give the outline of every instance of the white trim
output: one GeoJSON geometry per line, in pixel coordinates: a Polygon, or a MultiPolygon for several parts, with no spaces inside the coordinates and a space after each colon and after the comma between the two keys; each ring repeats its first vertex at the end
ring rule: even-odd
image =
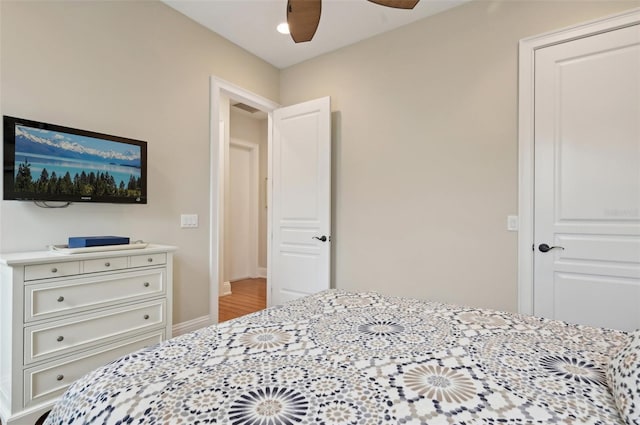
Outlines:
{"type": "Polygon", "coordinates": [[[268,126],[267,170],[267,232],[267,239],[266,243],[267,247],[267,257],[266,306],[268,307],[272,306],[272,282],[271,275],[273,231],[273,221],[272,180],[271,176],[273,175],[272,155],[273,149],[273,111],[277,108],[275,108],[269,113],[268,126]]]}
{"type": "Polygon", "coordinates": [[[256,277],[266,279],[267,277],[267,268],[265,267],[258,267],[257,270],[256,277]]]}
{"type": "Polygon", "coordinates": [[[634,25],[640,24],[640,7],[625,12],[585,23],[524,39],[519,41],[519,132],[518,136],[519,158],[519,188],[518,211],[519,219],[518,248],[518,311],[523,314],[533,314],[533,305],[534,283],[533,275],[534,217],[534,81],[535,51],[542,48],[634,25]]]}
{"type": "Polygon", "coordinates": [[[231,286],[231,282],[229,281],[224,281],[222,287],[222,293],[218,295],[220,296],[220,297],[233,294],[232,293],[231,286]]]}
{"type": "Polygon", "coordinates": [[[177,324],[173,325],[172,329],[172,333],[173,337],[179,336],[202,328],[210,325],[210,320],[209,316],[202,316],[197,318],[177,324]]]}
{"type": "MultiPolygon", "coordinates": [[[[272,113],[279,105],[272,101],[212,75],[210,81],[211,92],[210,97],[210,183],[210,224],[209,259],[209,313],[212,323],[217,323],[218,309],[219,282],[224,282],[222,265],[224,228],[223,202],[224,203],[222,186],[224,182],[224,174],[225,170],[224,155],[219,154],[224,152],[224,135],[220,134],[228,130],[228,125],[220,121],[221,103],[221,97],[225,96],[256,108],[268,114],[268,177],[271,173],[272,113]]],[[[267,268],[269,269],[271,239],[268,235],[267,252],[267,268]]],[[[271,208],[269,208],[267,230],[269,236],[271,233],[271,208]]],[[[270,283],[267,279],[267,307],[270,303],[270,283]]],[[[271,206],[271,188],[267,186],[267,203],[271,206]]]]}
{"type": "Polygon", "coordinates": [[[245,276],[240,276],[236,278],[234,278],[229,282],[232,283],[253,279],[257,278],[257,276],[255,275],[249,275],[245,276]]]}

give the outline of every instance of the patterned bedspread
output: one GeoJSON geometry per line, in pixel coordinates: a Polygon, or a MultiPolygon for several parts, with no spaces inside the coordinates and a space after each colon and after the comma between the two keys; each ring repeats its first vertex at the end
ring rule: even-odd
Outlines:
{"type": "Polygon", "coordinates": [[[603,374],[609,356],[625,341],[626,333],[571,325],[560,322],[487,310],[459,307],[411,299],[386,297],[373,293],[350,293],[332,290],[197,331],[121,358],[87,375],[70,387],[48,417],[47,424],[95,423],[196,424],[214,423],[244,425],[343,424],[622,424],[603,374]]]}

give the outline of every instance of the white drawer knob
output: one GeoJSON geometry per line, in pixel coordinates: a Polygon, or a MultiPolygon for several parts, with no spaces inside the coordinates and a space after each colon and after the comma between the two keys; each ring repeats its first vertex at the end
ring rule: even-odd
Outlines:
{"type": "Polygon", "coordinates": [[[148,320],[150,316],[147,314],[145,314],[144,317],[145,320],[148,320]]]}
{"type": "Polygon", "coordinates": [[[58,269],[54,267],[54,268],[51,269],[52,274],[53,273],[55,273],[59,270],[58,269]]]}
{"type": "Polygon", "coordinates": [[[57,375],[56,380],[58,381],[62,381],[64,379],[64,375],[60,374],[61,375],[57,375]]]}
{"type": "Polygon", "coordinates": [[[110,267],[110,262],[106,262],[105,265],[105,267],[110,267]]]}
{"type": "Polygon", "coordinates": [[[63,296],[59,296],[57,299],[58,302],[62,302],[64,301],[64,297],[63,296]]]}
{"type": "Polygon", "coordinates": [[[58,336],[57,339],[58,342],[62,342],[64,339],[64,337],[62,336],[58,336]]]}
{"type": "Polygon", "coordinates": [[[149,282],[145,282],[143,283],[144,287],[149,287],[150,286],[149,282]]]}

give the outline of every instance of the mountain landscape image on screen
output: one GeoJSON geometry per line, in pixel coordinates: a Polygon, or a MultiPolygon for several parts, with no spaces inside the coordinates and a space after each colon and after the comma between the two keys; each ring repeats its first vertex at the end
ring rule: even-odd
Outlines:
{"type": "Polygon", "coordinates": [[[15,125],[15,191],[19,193],[30,193],[42,195],[63,195],[89,197],[112,196],[136,198],[141,197],[141,150],[139,146],[102,139],[29,127],[21,125],[15,125]]]}

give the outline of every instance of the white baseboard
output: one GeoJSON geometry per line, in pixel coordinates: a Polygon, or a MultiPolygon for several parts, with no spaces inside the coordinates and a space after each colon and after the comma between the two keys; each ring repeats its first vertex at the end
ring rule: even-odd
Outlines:
{"type": "Polygon", "coordinates": [[[221,293],[218,295],[221,296],[229,295],[232,294],[230,281],[225,281],[223,284],[221,293]]]}
{"type": "Polygon", "coordinates": [[[257,270],[257,277],[266,279],[267,277],[267,268],[265,267],[258,267],[257,270]]]}
{"type": "Polygon", "coordinates": [[[210,325],[211,323],[208,315],[177,324],[173,325],[172,330],[172,335],[173,337],[181,335],[210,325]]]}
{"type": "Polygon", "coordinates": [[[230,280],[231,283],[239,281],[241,281],[253,278],[253,276],[251,275],[248,275],[244,276],[240,276],[232,277],[230,280]]]}

